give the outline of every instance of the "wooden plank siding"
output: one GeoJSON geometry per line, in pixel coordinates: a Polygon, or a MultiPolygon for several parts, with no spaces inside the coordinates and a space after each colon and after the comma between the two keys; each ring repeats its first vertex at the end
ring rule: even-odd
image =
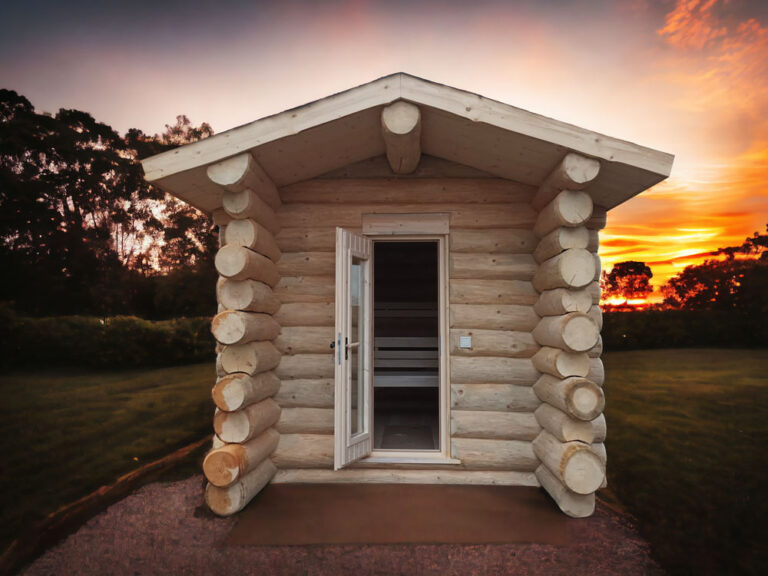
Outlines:
{"type": "MultiPolygon", "coordinates": [[[[363,213],[448,213],[451,219],[448,240],[448,352],[450,356],[450,422],[452,453],[463,463],[434,469],[466,470],[466,474],[501,474],[505,470],[529,484],[538,462],[530,445],[540,429],[533,413],[540,403],[531,389],[539,375],[530,358],[540,349],[530,334],[540,319],[532,308],[538,297],[530,282],[538,267],[532,255],[538,241],[531,232],[536,215],[530,205],[534,188],[498,178],[410,178],[364,177],[359,168],[353,178],[319,178],[281,188],[282,205],[276,212],[282,229],[275,237],[282,255],[277,265],[281,278],[273,290],[282,304],[276,316],[283,330],[274,343],[283,358],[275,371],[283,383],[275,398],[284,410],[277,427],[282,436],[273,460],[287,477],[304,478],[333,468],[333,362],[329,343],[333,337],[335,280],[335,226],[360,232],[363,213]],[[472,349],[458,347],[459,336],[472,336],[472,349]]],[[[394,465],[390,468],[420,468],[414,465],[394,465]]]]}

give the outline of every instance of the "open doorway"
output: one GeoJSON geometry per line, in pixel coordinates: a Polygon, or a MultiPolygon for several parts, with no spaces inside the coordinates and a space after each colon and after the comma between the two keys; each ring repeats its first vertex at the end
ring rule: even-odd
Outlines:
{"type": "Polygon", "coordinates": [[[440,449],[440,439],[439,272],[439,244],[438,240],[420,241],[388,241],[378,240],[374,242],[373,297],[374,371],[373,426],[373,449],[378,450],[410,450],[427,451],[440,449]]]}

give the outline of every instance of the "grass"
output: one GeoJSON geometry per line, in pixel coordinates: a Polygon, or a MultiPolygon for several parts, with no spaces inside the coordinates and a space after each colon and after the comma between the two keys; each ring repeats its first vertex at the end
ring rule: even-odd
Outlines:
{"type": "MultiPolygon", "coordinates": [[[[700,349],[617,352],[605,354],[610,494],[637,518],[639,526],[661,564],[673,574],[759,574],[768,563],[768,499],[763,497],[768,481],[768,467],[764,464],[768,435],[768,354],[764,351],[700,349]]],[[[78,371],[0,375],[0,435],[5,443],[0,468],[0,551],[6,546],[22,526],[82,496],[138,466],[210,433],[213,408],[209,397],[214,368],[209,363],[184,367],[116,372],[78,371]]]]}
{"type": "Polygon", "coordinates": [[[117,372],[77,371],[36,372],[0,375],[0,434],[4,447],[0,466],[0,551],[4,549],[24,526],[110,482],[147,461],[151,461],[210,433],[213,407],[210,397],[210,387],[215,378],[212,365],[208,363],[190,366],[117,372]]]}
{"type": "Polygon", "coordinates": [[[767,351],[699,349],[618,352],[606,354],[606,413],[608,420],[609,488],[625,508],[637,518],[641,532],[648,539],[658,560],[673,574],[762,574],[768,561],[768,499],[764,498],[768,480],[765,449],[768,444],[768,355],[767,351]]]}

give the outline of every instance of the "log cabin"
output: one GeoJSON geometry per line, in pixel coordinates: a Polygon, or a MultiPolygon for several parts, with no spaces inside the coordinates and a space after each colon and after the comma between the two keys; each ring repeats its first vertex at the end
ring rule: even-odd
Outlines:
{"type": "Polygon", "coordinates": [[[669,176],[673,160],[671,155],[567,124],[457,89],[398,73],[143,160],[146,180],[212,216],[219,229],[220,248],[216,256],[218,313],[211,323],[217,346],[213,447],[204,460],[207,505],[219,516],[237,513],[268,483],[433,483],[541,486],[565,514],[578,518],[593,514],[596,490],[605,485],[606,464],[598,241],[608,211],[669,176]]]}

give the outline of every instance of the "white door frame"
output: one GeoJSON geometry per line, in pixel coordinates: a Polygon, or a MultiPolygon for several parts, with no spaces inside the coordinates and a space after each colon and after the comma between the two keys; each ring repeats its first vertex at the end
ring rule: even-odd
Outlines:
{"type": "Polygon", "coordinates": [[[334,352],[334,373],[335,387],[334,410],[334,469],[338,470],[370,454],[373,446],[372,395],[372,354],[373,348],[371,314],[373,309],[372,300],[372,243],[370,239],[342,228],[336,228],[336,280],[334,352]],[[353,294],[350,288],[353,280],[350,275],[355,257],[360,260],[358,286],[358,324],[355,330],[358,342],[353,342],[352,319],[353,294]],[[350,382],[354,369],[348,357],[350,349],[357,352],[352,356],[358,360],[358,368],[355,383],[350,382]],[[357,407],[358,429],[353,435],[351,417],[357,407]],[[357,406],[353,406],[352,384],[358,387],[357,406]]]}
{"type": "MultiPolygon", "coordinates": [[[[382,234],[380,229],[378,234],[364,234],[374,242],[436,242],[438,246],[438,314],[439,360],[439,431],[440,445],[438,450],[373,450],[370,456],[355,463],[356,468],[368,465],[379,465],[383,463],[404,464],[457,464],[461,462],[451,458],[450,435],[450,356],[448,273],[449,261],[449,249],[448,234],[420,233],[402,233],[398,230],[382,234]]],[[[373,258],[373,273],[375,274],[376,262],[373,258]]],[[[376,321],[371,313],[371,322],[376,321]]]]}

